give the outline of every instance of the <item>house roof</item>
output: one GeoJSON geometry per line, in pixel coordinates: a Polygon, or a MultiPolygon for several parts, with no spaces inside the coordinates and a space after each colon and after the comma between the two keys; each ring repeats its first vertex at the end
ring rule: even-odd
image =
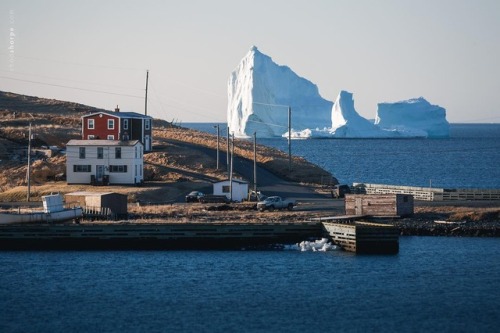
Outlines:
{"type": "Polygon", "coordinates": [[[69,141],[66,145],[67,146],[134,146],[137,144],[143,144],[138,140],[130,140],[126,141],[114,140],[78,140],[74,139],[69,141]]]}
{"type": "Polygon", "coordinates": [[[82,118],[84,118],[97,115],[98,114],[105,114],[119,118],[125,118],[144,119],[152,119],[152,117],[142,114],[134,112],[121,112],[105,111],[101,111],[82,116],[82,118]]]}
{"type": "MultiPolygon", "coordinates": [[[[248,182],[244,180],[240,179],[234,179],[233,177],[232,182],[242,184],[248,184],[248,182]]],[[[228,178],[227,180],[219,181],[220,182],[215,182],[214,184],[230,182],[230,181],[228,178]]]]}
{"type": "Polygon", "coordinates": [[[66,193],[65,196],[99,196],[112,195],[127,196],[126,194],[122,194],[114,192],[100,192],[82,191],[78,191],[76,192],[66,193]]]}

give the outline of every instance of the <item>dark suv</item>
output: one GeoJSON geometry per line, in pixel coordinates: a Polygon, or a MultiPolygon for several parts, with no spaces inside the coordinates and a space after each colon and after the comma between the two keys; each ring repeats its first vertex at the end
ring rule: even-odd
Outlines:
{"type": "Polygon", "coordinates": [[[204,197],[204,194],[201,192],[197,191],[193,191],[186,195],[185,200],[185,201],[189,203],[190,202],[199,202],[202,197],[204,197]]]}

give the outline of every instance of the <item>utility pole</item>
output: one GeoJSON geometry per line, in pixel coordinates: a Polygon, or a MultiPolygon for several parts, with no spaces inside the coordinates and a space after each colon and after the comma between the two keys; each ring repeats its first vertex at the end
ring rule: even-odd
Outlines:
{"type": "Polygon", "coordinates": [[[234,155],[234,132],[232,135],[232,139],[231,156],[231,164],[230,171],[230,197],[231,203],[233,200],[233,173],[234,155]]]}
{"type": "Polygon", "coordinates": [[[31,201],[30,200],[30,190],[31,170],[31,142],[32,132],[31,121],[29,124],[29,129],[28,148],[28,159],[27,178],[27,202],[31,201]]]}
{"type": "Polygon", "coordinates": [[[147,102],[148,98],[147,100],[148,92],[148,84],[149,70],[147,70],[146,76],[146,80],[145,97],[145,115],[147,115],[147,102]]]}
{"type": "Polygon", "coordinates": [[[288,110],[288,146],[289,164],[289,171],[290,173],[292,169],[292,165],[291,148],[291,108],[289,105],[288,110]]]}
{"type": "Polygon", "coordinates": [[[254,132],[254,173],[253,177],[254,189],[255,194],[257,194],[257,172],[256,155],[256,132],[254,132]]]}
{"type": "Polygon", "coordinates": [[[219,137],[220,135],[219,124],[218,124],[213,127],[217,129],[217,154],[216,169],[219,170],[219,137]]]}
{"type": "Polygon", "coordinates": [[[226,152],[227,166],[228,177],[229,179],[230,167],[230,130],[228,125],[227,130],[227,148],[226,152]]]}

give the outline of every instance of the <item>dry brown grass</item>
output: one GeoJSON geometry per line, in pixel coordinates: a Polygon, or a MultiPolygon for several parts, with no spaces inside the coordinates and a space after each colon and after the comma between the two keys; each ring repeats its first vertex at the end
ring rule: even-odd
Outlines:
{"type": "MultiPolygon", "coordinates": [[[[287,154],[276,149],[261,145],[257,145],[256,153],[256,158],[258,165],[285,179],[297,182],[312,184],[334,184],[338,183],[332,174],[300,157],[296,156],[292,156],[292,172],[289,171],[289,159],[287,154]]],[[[177,142],[182,142],[194,144],[214,149],[216,149],[217,145],[216,135],[190,129],[160,126],[155,129],[154,136],[156,140],[155,144],[161,146],[171,144],[177,142]]],[[[254,157],[253,146],[253,141],[241,139],[236,139],[234,154],[252,161],[254,157]]],[[[220,150],[227,153],[227,138],[220,136],[220,150]]],[[[198,168],[208,167],[214,169],[215,167],[215,161],[205,163],[201,163],[198,168]]],[[[199,155],[196,154],[191,162],[199,161],[199,155]]],[[[182,159],[189,158],[189,156],[182,156],[182,159]]]]}
{"type": "MultiPolygon", "coordinates": [[[[129,205],[129,213],[134,220],[146,222],[158,221],[165,222],[239,222],[244,221],[248,223],[296,222],[309,220],[313,217],[317,217],[323,214],[317,212],[313,213],[304,211],[289,211],[259,212],[254,209],[254,203],[241,203],[228,205],[220,204],[195,204],[181,204],[150,206],[139,206],[129,205]]],[[[323,215],[327,214],[326,211],[323,215]]]]}
{"type": "MultiPolygon", "coordinates": [[[[81,116],[87,112],[100,110],[73,103],[43,99],[0,92],[0,124],[0,201],[21,201],[26,199],[26,176],[27,170],[26,149],[28,141],[28,124],[32,123],[32,131],[36,138],[32,142],[34,148],[44,145],[64,147],[69,140],[80,138],[81,116]],[[12,159],[13,155],[17,155],[17,161],[12,159]]],[[[145,155],[144,173],[147,184],[141,188],[127,187],[130,201],[139,200],[154,202],[173,201],[186,192],[206,185],[210,182],[227,178],[225,168],[216,169],[216,162],[212,155],[208,155],[195,147],[207,147],[216,150],[216,135],[178,127],[162,120],[155,120],[153,136],[154,140],[154,151],[145,155]]],[[[257,163],[280,177],[293,181],[310,184],[335,184],[336,180],[331,174],[300,157],[293,157],[291,174],[288,169],[288,155],[276,149],[258,145],[257,152],[257,163]]],[[[74,187],[47,181],[56,175],[65,172],[65,156],[56,156],[33,162],[31,170],[32,198],[37,201],[41,196],[53,192],[66,193],[76,191],[74,187]]],[[[253,142],[246,140],[236,140],[235,154],[249,160],[253,160],[253,142]]],[[[226,139],[221,136],[220,145],[221,152],[226,150],[226,139]]],[[[105,188],[83,187],[90,191],[103,190],[105,188]]],[[[120,186],[114,186],[109,191],[121,192],[120,186]]]]}
{"type": "Polygon", "coordinates": [[[500,208],[498,204],[493,207],[478,207],[456,206],[425,206],[415,207],[415,213],[419,214],[436,215],[436,219],[445,219],[451,221],[500,221],[500,208]]]}

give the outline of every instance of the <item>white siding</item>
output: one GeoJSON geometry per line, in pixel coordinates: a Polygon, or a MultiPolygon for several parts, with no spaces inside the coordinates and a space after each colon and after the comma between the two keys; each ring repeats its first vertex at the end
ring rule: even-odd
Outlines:
{"type": "MultiPolygon", "coordinates": [[[[242,183],[238,181],[233,181],[232,198],[233,201],[241,201],[247,198],[248,194],[248,183],[242,183]]],[[[213,184],[213,195],[226,195],[227,199],[231,199],[231,193],[227,193],[223,192],[223,186],[230,186],[230,180],[218,182],[213,184]]]]}
{"type": "Polygon", "coordinates": [[[102,146],[87,146],[83,145],[77,146],[67,146],[66,152],[67,156],[66,166],[67,184],[91,184],[91,175],[96,176],[97,166],[100,165],[104,166],[104,170],[103,175],[109,176],[109,184],[135,184],[143,181],[143,154],[135,154],[136,146],[142,153],[142,144],[138,143],[134,146],[120,146],[116,145],[102,146]],[[74,172],[74,165],[90,165],[90,172],[74,172]],[[126,166],[126,172],[112,172],[113,166],[126,166]],[[79,159],[79,147],[86,147],[85,159],[79,159]],[[97,147],[103,147],[103,159],[97,159],[97,147]],[[121,147],[121,158],[115,159],[115,147],[121,147]],[[137,177],[135,173],[136,167],[138,171],[137,177]]]}

